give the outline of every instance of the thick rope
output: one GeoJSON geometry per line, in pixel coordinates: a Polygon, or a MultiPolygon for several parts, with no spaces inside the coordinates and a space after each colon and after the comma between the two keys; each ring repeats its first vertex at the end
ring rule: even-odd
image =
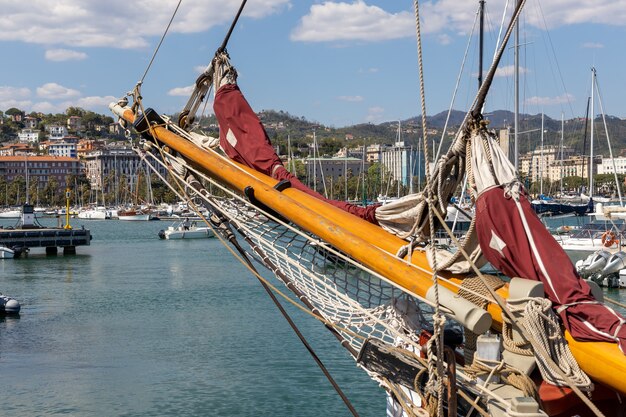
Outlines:
{"type": "Polygon", "coordinates": [[[533,337],[529,340],[534,348],[538,366],[544,380],[554,385],[567,386],[573,384],[584,390],[591,390],[593,386],[589,378],[580,368],[572,354],[564,338],[556,315],[552,309],[552,303],[547,298],[524,298],[515,300],[508,300],[509,309],[516,318],[516,322],[521,323],[533,337]],[[550,363],[543,355],[544,351],[549,353],[554,362],[550,363]],[[557,367],[564,373],[567,378],[563,378],[558,371],[557,367]],[[541,350],[536,346],[541,344],[541,350]]]}

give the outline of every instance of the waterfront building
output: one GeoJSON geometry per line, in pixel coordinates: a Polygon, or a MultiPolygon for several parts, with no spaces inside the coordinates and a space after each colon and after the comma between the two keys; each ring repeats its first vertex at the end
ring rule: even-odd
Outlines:
{"type": "MultiPolygon", "coordinates": [[[[123,186],[129,189],[135,189],[137,178],[140,172],[151,175],[152,171],[146,165],[132,148],[128,147],[110,147],[88,152],[83,159],[84,163],[85,174],[90,183],[91,189],[108,193],[117,193],[123,186]],[[125,178],[126,184],[118,183],[125,178]]],[[[158,170],[163,176],[167,176],[167,170],[163,167],[159,166],[158,170]]]]}
{"type": "MultiPolygon", "coordinates": [[[[569,158],[562,161],[562,165],[560,160],[554,161],[549,168],[549,180],[553,182],[558,182],[562,178],[573,176],[580,177],[585,179],[589,178],[589,156],[574,155],[569,158]]],[[[602,158],[603,157],[599,156],[594,158],[594,174],[597,173],[597,168],[599,165],[602,158]]]]}
{"type": "Polygon", "coordinates": [[[380,160],[382,165],[396,182],[397,181],[404,186],[410,186],[413,177],[417,177],[424,178],[424,157],[422,152],[418,152],[417,149],[411,146],[406,146],[403,141],[398,141],[394,145],[381,148],[381,155],[380,160]]]}
{"type": "Polygon", "coordinates": [[[25,178],[28,176],[30,183],[38,183],[42,189],[53,179],[57,181],[59,192],[64,192],[67,186],[71,186],[70,182],[71,178],[82,175],[82,164],[78,158],[63,157],[44,155],[21,155],[19,156],[0,156],[0,176],[10,183],[20,177],[25,178]]]}
{"type": "Polygon", "coordinates": [[[537,148],[519,157],[519,165],[520,175],[526,178],[531,182],[539,182],[541,178],[553,181],[557,181],[561,178],[560,173],[561,159],[563,162],[563,166],[568,168],[563,172],[578,172],[584,162],[574,157],[574,150],[569,147],[562,147],[550,145],[537,148]]]}
{"type": "Polygon", "coordinates": [[[370,163],[364,162],[361,158],[349,157],[315,158],[307,158],[302,161],[305,167],[306,177],[305,182],[310,185],[314,189],[323,193],[324,188],[343,180],[347,177],[359,176],[365,170],[369,169],[370,163]]]}
{"type": "Polygon", "coordinates": [[[602,158],[601,162],[598,165],[597,174],[611,174],[615,173],[620,174],[626,174],[626,157],[617,157],[615,158],[602,158]]]}

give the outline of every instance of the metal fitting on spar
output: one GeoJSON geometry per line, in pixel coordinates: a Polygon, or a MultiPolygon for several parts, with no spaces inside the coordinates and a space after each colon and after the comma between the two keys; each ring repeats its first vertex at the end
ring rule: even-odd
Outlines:
{"type": "MultiPolygon", "coordinates": [[[[480,308],[474,304],[455,293],[444,287],[439,286],[439,302],[443,307],[451,312],[454,319],[461,323],[475,334],[484,334],[491,326],[492,322],[492,318],[488,312],[480,308]]],[[[433,303],[436,302],[435,293],[435,288],[433,285],[426,294],[426,299],[433,303]]]]}
{"type": "Polygon", "coordinates": [[[129,111],[132,109],[129,107],[120,105],[119,102],[113,102],[109,104],[109,108],[112,112],[114,114],[119,117],[123,117],[125,111],[129,111]]]}

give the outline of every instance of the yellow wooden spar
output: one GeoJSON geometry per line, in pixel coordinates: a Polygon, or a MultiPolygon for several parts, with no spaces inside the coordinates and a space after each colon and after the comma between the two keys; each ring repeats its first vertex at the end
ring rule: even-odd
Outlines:
{"type": "MultiPolygon", "coordinates": [[[[192,143],[162,126],[151,126],[151,133],[155,140],[177,152],[209,176],[233,189],[243,192],[246,187],[252,187],[257,200],[304,229],[316,235],[390,281],[410,294],[426,297],[433,286],[431,270],[424,252],[414,251],[410,263],[394,256],[407,242],[385,231],[381,228],[296,189],[290,188],[280,191],[272,188],[279,181],[223,157],[215,152],[200,148],[192,143]]],[[[626,357],[614,343],[575,341],[566,330],[566,337],[571,350],[582,369],[594,380],[626,394],[626,357]]],[[[110,108],[116,114],[132,124],[136,118],[131,109],[111,103],[110,108]]],[[[484,328],[486,321],[477,311],[473,310],[462,318],[477,328],[484,328]]],[[[487,309],[495,327],[499,328],[502,322],[502,312],[498,304],[490,304],[487,309]]],[[[440,287],[444,287],[456,293],[459,287],[439,279],[440,287]]],[[[463,277],[444,276],[456,284],[462,283],[463,277]]],[[[496,291],[503,298],[508,297],[508,286],[496,291]]],[[[453,303],[461,304],[467,301],[457,296],[453,303]]]]}

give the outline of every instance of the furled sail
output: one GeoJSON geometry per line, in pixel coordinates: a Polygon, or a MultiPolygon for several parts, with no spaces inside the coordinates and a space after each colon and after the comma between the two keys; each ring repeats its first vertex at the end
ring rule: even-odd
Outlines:
{"type": "Polygon", "coordinates": [[[566,327],[575,339],[583,341],[598,341],[617,342],[622,352],[626,353],[626,329],[624,319],[612,309],[596,300],[592,294],[590,286],[580,278],[566,253],[541,222],[531,207],[524,190],[516,175],[515,170],[489,132],[482,130],[473,134],[471,162],[475,191],[478,197],[476,201],[477,232],[483,253],[491,264],[507,276],[531,279],[543,282],[546,294],[561,317],[566,327]]]}

